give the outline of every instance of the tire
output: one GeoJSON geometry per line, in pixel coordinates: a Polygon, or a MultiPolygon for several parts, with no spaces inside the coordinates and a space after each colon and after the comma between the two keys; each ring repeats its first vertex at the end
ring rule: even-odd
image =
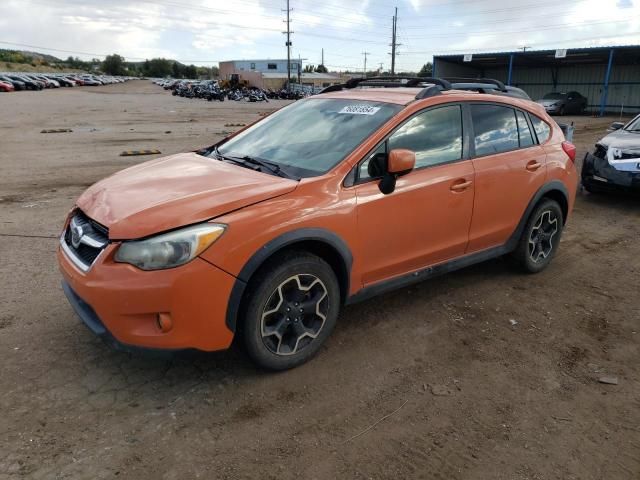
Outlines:
{"type": "Polygon", "coordinates": [[[240,333],[249,356],[260,367],[271,370],[286,370],[302,364],[309,360],[317,353],[331,333],[336,323],[340,306],[340,288],[335,274],[330,266],[321,258],[303,251],[291,251],[273,258],[264,265],[249,283],[244,302],[246,306],[242,314],[240,325],[240,333]],[[293,317],[293,312],[299,315],[293,317]]]}
{"type": "Polygon", "coordinates": [[[565,112],[565,107],[563,106],[559,109],[558,114],[560,116],[564,116],[565,112]]]}
{"type": "Polygon", "coordinates": [[[512,255],[517,264],[527,273],[538,273],[547,267],[555,255],[559,246],[564,221],[561,207],[556,201],[549,199],[544,199],[534,210],[528,219],[518,244],[512,255]]]}

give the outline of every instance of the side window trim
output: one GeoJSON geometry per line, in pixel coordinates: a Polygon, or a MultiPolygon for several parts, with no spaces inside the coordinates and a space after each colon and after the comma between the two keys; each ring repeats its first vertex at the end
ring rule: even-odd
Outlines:
{"type": "MultiPolygon", "coordinates": [[[[377,180],[379,178],[374,178],[360,179],[360,166],[384,143],[388,151],[388,139],[407,123],[417,116],[426,112],[440,108],[455,106],[459,107],[461,111],[462,147],[462,154],[460,159],[454,160],[447,162],[440,163],[436,165],[426,165],[415,169],[416,171],[450,164],[470,159],[470,149],[472,144],[470,141],[472,137],[468,136],[468,130],[465,117],[465,102],[452,102],[429,106],[414,113],[408,117],[385,136],[385,138],[363,156],[354,167],[356,171],[353,184],[347,186],[355,186],[377,180]]],[[[348,185],[343,182],[344,186],[348,185]]]]}
{"type": "Polygon", "coordinates": [[[517,121],[518,128],[519,140],[519,145],[520,145],[519,149],[525,149],[533,147],[538,145],[537,137],[533,128],[531,121],[527,112],[521,109],[515,108],[516,115],[516,119],[518,120],[518,112],[522,114],[525,119],[533,143],[530,145],[522,146],[520,143],[521,138],[520,137],[520,123],[521,122],[517,121]]]}
{"type": "Polygon", "coordinates": [[[534,143],[535,144],[531,146],[535,146],[539,145],[537,134],[535,131],[532,120],[531,120],[529,112],[525,110],[520,110],[524,115],[530,130],[534,143]]]}

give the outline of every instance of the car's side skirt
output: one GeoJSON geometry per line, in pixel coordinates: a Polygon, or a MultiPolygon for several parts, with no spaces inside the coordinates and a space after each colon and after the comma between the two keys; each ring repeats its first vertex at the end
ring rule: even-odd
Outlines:
{"type": "Polygon", "coordinates": [[[421,282],[434,277],[448,273],[507,254],[514,249],[507,244],[497,247],[493,247],[485,250],[460,257],[456,259],[398,276],[388,280],[384,280],[367,287],[363,288],[349,298],[346,303],[351,304],[357,303],[387,292],[421,282]]]}

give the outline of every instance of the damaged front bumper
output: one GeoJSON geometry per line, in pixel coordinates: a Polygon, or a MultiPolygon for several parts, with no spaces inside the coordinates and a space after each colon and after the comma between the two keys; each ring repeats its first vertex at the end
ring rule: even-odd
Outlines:
{"type": "Polygon", "coordinates": [[[613,190],[640,193],[640,158],[634,158],[627,155],[620,155],[616,149],[606,149],[599,145],[594,153],[587,153],[584,159],[581,176],[583,185],[588,189],[597,190],[613,190]]]}

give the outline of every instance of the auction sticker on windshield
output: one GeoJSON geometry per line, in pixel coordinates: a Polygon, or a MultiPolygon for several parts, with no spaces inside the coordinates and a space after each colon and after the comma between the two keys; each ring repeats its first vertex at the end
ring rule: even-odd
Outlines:
{"type": "Polygon", "coordinates": [[[337,113],[344,114],[371,115],[373,115],[380,110],[380,107],[375,107],[367,105],[347,105],[341,110],[337,113]]]}

